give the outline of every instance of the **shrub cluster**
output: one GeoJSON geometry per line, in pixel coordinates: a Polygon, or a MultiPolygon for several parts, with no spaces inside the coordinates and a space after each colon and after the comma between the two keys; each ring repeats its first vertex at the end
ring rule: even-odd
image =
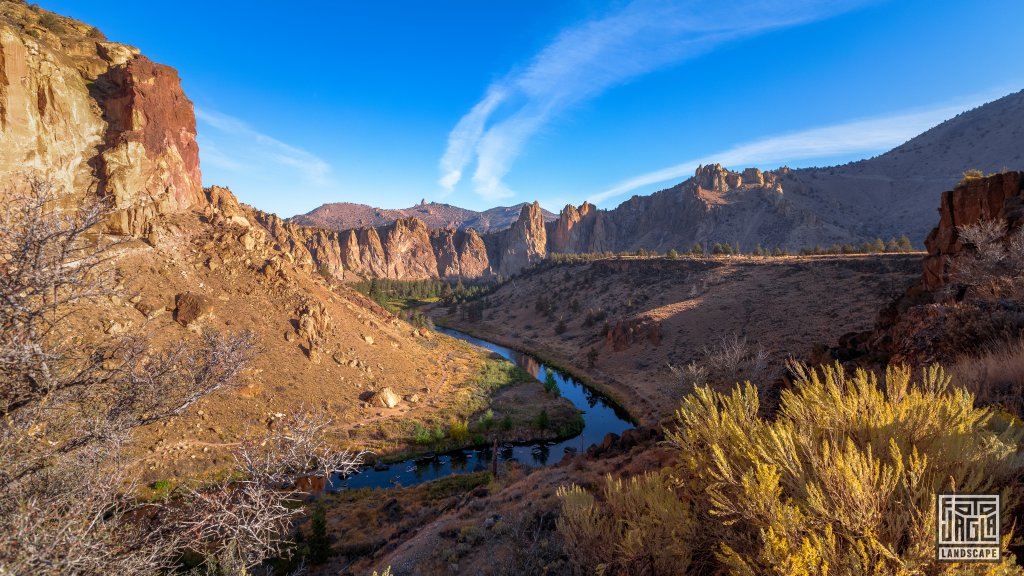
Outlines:
{"type": "Polygon", "coordinates": [[[673,520],[656,516],[644,524],[617,504],[629,490],[605,488],[603,504],[577,487],[563,489],[560,526],[570,559],[585,571],[607,566],[603,573],[634,573],[635,544],[658,543],[646,560],[646,574],[682,574],[680,567],[661,569],[654,561],[677,545],[676,557],[683,559],[687,550],[711,550],[714,556],[692,556],[690,560],[697,572],[741,574],[1023,574],[1008,551],[1013,515],[1021,503],[1024,429],[999,412],[975,406],[974,396],[954,385],[938,366],[924,370],[913,383],[910,369],[889,367],[882,383],[876,374],[859,370],[851,375],[838,365],[811,370],[798,366],[795,388],[784,391],[774,420],[760,417],[757,388],[748,383],[725,394],[703,386],[684,399],[666,441],[679,450],[679,463],[671,469],[672,483],[658,489],[650,478],[632,481],[665,499],[670,492],[677,501],[673,520]],[[1003,564],[938,564],[935,552],[935,498],[938,493],[953,492],[1002,494],[1004,547],[1003,564]]]}

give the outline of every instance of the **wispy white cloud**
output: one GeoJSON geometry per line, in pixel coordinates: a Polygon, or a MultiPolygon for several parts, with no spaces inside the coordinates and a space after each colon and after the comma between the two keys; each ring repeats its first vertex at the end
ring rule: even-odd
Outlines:
{"type": "Polygon", "coordinates": [[[873,153],[890,149],[963,111],[987,102],[991,98],[978,96],[955,103],[871,118],[853,120],[837,124],[763,138],[722,151],[633,177],[587,199],[594,204],[655,184],[682,179],[693,175],[696,168],[703,164],[716,163],[735,168],[766,165],[773,163],[793,163],[803,160],[834,157],[844,155],[873,153]]]}
{"type": "Polygon", "coordinates": [[[322,186],[327,183],[331,168],[329,164],[314,154],[283,142],[256,130],[240,119],[232,116],[211,110],[197,107],[195,113],[198,121],[231,138],[230,154],[226,153],[223,147],[206,140],[201,151],[203,161],[212,163],[223,169],[234,171],[250,169],[254,166],[263,166],[268,162],[293,169],[311,185],[322,186]]]}
{"type": "Polygon", "coordinates": [[[532,59],[526,67],[492,83],[481,100],[459,121],[449,135],[448,145],[440,163],[440,185],[449,191],[461,181],[468,166],[475,160],[476,164],[472,181],[476,192],[491,199],[512,195],[503,180],[527,141],[553,119],[572,107],[605,91],[657,69],[704,53],[725,42],[770,30],[821,19],[863,4],[867,0],[694,0],[683,2],[636,0],[617,12],[564,30],[532,59]]]}

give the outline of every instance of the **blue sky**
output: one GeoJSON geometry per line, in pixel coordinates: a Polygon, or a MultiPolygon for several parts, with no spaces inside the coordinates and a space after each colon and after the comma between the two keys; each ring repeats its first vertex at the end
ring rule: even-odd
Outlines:
{"type": "Polygon", "coordinates": [[[204,184],[229,185],[242,201],[287,217],[327,202],[350,201],[391,208],[409,206],[423,198],[479,209],[537,199],[550,211],[588,199],[610,209],[633,194],[647,194],[687,178],[698,163],[718,161],[733,168],[826,165],[872,156],[965,109],[1024,88],[1024,53],[1010,23],[1024,20],[1024,4],[1018,0],[791,0],[599,1],[429,2],[198,2],[42,0],[42,7],[92,23],[114,40],[138,46],[150,58],[177,68],[197,113],[204,184]]]}

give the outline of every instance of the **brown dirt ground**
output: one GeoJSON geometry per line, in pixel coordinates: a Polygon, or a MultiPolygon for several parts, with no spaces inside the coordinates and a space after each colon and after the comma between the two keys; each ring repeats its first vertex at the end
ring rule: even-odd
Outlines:
{"type": "Polygon", "coordinates": [[[463,309],[454,314],[440,305],[429,311],[438,321],[491,340],[534,353],[572,371],[613,397],[644,425],[656,425],[672,415],[681,396],[690,388],[674,370],[701,358],[703,347],[735,334],[766,348],[777,374],[787,358],[806,359],[815,345],[834,344],[843,333],[871,329],[878,312],[920,275],[920,254],[877,255],[756,258],[609,259],[586,263],[547,265],[509,281],[489,297],[483,321],[468,322],[463,309]],[[618,350],[604,339],[605,324],[646,319],[660,324],[660,343],[641,338],[618,350]],[[545,298],[553,307],[548,317],[537,311],[537,301],[545,298]],[[595,365],[590,366],[586,355],[591,348],[599,352],[595,365]],[[567,329],[561,336],[554,331],[560,319],[567,329]],[[587,315],[602,319],[587,323],[587,315]]]}
{"type": "MultiPolygon", "coordinates": [[[[338,445],[384,454],[409,448],[414,422],[447,426],[454,419],[470,418],[490,404],[492,391],[474,385],[485,365],[494,361],[488,353],[454,339],[414,329],[353,290],[293,266],[285,252],[268,242],[245,242],[246,228],[232,224],[213,225],[190,213],[159,222],[157,239],[152,245],[138,240],[120,246],[115,262],[125,295],[100,304],[89,313],[82,328],[84,333],[148,333],[157,347],[198,337],[202,329],[232,333],[247,329],[256,333],[260,352],[243,374],[238,389],[221,391],[192,406],[185,414],[137,431],[131,454],[142,467],[144,482],[204,478],[224,472],[231,463],[230,450],[245,435],[263,432],[278,415],[305,408],[323,407],[335,418],[338,445]],[[297,310],[306,297],[324,303],[332,323],[318,363],[310,360],[305,351],[306,342],[297,334],[297,310]],[[186,328],[172,318],[176,294],[189,291],[206,295],[213,303],[212,315],[186,328]],[[404,401],[392,409],[367,405],[362,399],[371,391],[387,386],[400,396],[418,394],[418,403],[404,401]]],[[[544,395],[538,383],[521,390],[507,390],[529,400],[537,411],[546,406],[552,415],[565,413],[569,402],[544,395]]]]}

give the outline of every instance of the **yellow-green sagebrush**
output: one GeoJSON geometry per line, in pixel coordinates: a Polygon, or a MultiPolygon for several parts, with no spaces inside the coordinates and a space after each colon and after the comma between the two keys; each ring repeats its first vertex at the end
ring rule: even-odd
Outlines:
{"type": "MultiPolygon", "coordinates": [[[[889,367],[881,384],[875,374],[859,370],[850,375],[838,365],[813,370],[799,367],[796,386],[782,393],[780,408],[773,420],[759,417],[758,389],[748,383],[724,394],[703,386],[684,399],[666,441],[680,450],[679,464],[659,475],[634,482],[650,482],[663,477],[665,490],[686,506],[670,519],[683,529],[673,533],[677,549],[687,549],[694,563],[740,575],[911,574],[1024,574],[1007,552],[1001,564],[941,564],[936,561],[935,496],[941,492],[1002,494],[1004,547],[1009,543],[1013,516],[1019,508],[1024,460],[1021,451],[1024,430],[996,410],[975,406],[972,394],[951,384],[939,367],[925,369],[914,383],[910,369],[889,367]]],[[[569,551],[570,559],[581,569],[620,568],[631,547],[626,538],[665,537],[657,517],[642,525],[616,504],[630,490],[610,480],[601,504],[587,500],[578,487],[562,490],[562,515],[559,525],[569,547],[591,548],[595,543],[615,553],[610,557],[569,551]],[[614,517],[614,521],[588,519],[587,515],[614,517]],[[619,527],[609,535],[601,524],[619,527]]],[[[667,570],[650,561],[642,568],[645,573],[683,573],[683,566],[667,570]]],[[[659,542],[657,548],[667,554],[669,548],[659,542]]]]}

